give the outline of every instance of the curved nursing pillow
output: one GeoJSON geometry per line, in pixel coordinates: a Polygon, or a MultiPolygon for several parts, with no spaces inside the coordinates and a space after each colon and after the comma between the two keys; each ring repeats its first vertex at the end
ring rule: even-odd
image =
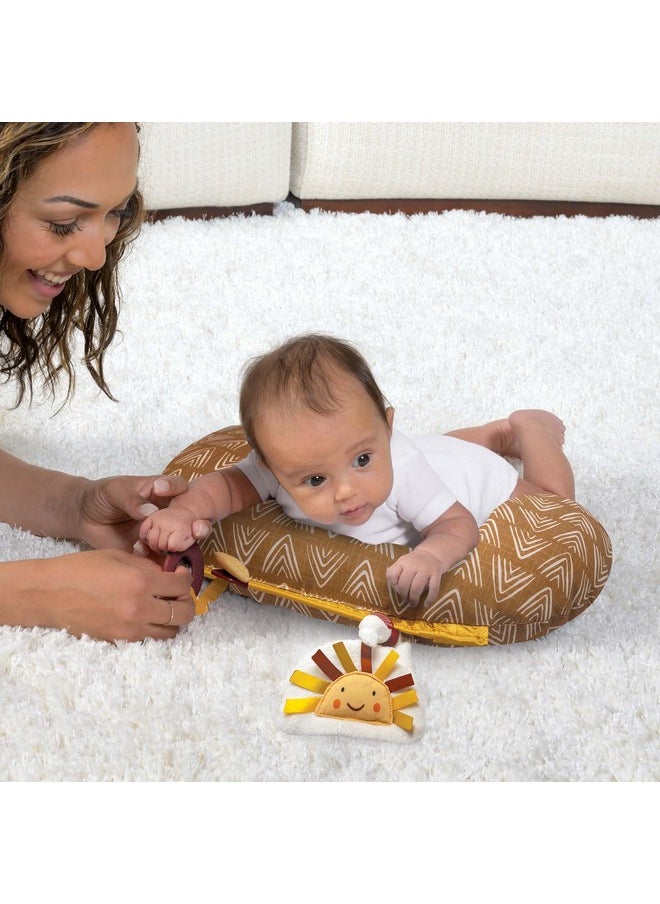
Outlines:
{"type": "MultiPolygon", "coordinates": [[[[313,617],[355,625],[371,612],[384,612],[401,633],[417,641],[445,645],[507,644],[539,638],[582,613],[600,593],[609,575],[612,558],[610,539],[601,524],[578,503],[550,495],[536,495],[507,501],[498,507],[481,527],[479,543],[464,560],[444,575],[437,600],[426,604],[408,605],[386,583],[385,569],[408,548],[392,544],[370,545],[289,519],[275,501],[268,501],[217,523],[202,545],[206,577],[222,577],[235,591],[258,602],[284,606],[313,617]]],[[[213,432],[185,448],[163,470],[190,479],[242,460],[250,450],[240,427],[232,426],[213,432]]]]}

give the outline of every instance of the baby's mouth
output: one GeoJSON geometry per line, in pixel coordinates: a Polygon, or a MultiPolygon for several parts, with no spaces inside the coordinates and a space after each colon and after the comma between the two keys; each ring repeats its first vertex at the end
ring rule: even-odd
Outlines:
{"type": "Polygon", "coordinates": [[[362,515],[366,508],[365,503],[349,510],[342,512],[342,517],[344,518],[351,519],[362,515]]]}

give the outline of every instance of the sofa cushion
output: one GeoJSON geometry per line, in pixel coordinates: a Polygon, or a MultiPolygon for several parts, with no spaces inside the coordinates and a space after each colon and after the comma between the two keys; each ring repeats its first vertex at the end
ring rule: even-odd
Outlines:
{"type": "Polygon", "coordinates": [[[522,199],[618,203],[660,205],[660,182],[657,177],[660,123],[610,122],[546,123],[524,122],[393,122],[299,122],[293,124],[291,180],[291,192],[299,199],[454,199],[522,199]]]}
{"type": "Polygon", "coordinates": [[[140,184],[148,211],[201,207],[242,207],[268,202],[279,202],[287,197],[289,189],[291,122],[251,122],[173,123],[145,122],[140,125],[141,155],[139,169],[140,184]]]}

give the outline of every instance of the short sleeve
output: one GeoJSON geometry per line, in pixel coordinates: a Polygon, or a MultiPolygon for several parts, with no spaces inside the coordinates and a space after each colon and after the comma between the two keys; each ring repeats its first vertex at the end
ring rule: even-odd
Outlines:
{"type": "Polygon", "coordinates": [[[279,484],[272,472],[262,464],[256,452],[252,449],[243,460],[236,462],[233,466],[241,470],[256,489],[262,501],[272,498],[276,498],[279,484]]]}
{"type": "Polygon", "coordinates": [[[397,431],[393,431],[392,446],[395,479],[391,499],[401,520],[409,522],[419,534],[458,501],[454,494],[412,440],[397,431]]]}

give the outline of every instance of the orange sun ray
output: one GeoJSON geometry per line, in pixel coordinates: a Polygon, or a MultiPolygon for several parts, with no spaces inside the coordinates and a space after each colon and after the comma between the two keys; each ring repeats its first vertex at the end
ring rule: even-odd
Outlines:
{"type": "Polygon", "coordinates": [[[361,645],[361,671],[367,673],[372,673],[372,648],[363,642],[361,645]]]}
{"type": "Polygon", "coordinates": [[[311,658],[323,673],[327,675],[331,680],[335,680],[343,674],[319,648],[311,658]]]}
{"type": "Polygon", "coordinates": [[[409,673],[388,680],[384,682],[391,692],[394,692],[414,685],[414,681],[413,676],[409,673]]]}

